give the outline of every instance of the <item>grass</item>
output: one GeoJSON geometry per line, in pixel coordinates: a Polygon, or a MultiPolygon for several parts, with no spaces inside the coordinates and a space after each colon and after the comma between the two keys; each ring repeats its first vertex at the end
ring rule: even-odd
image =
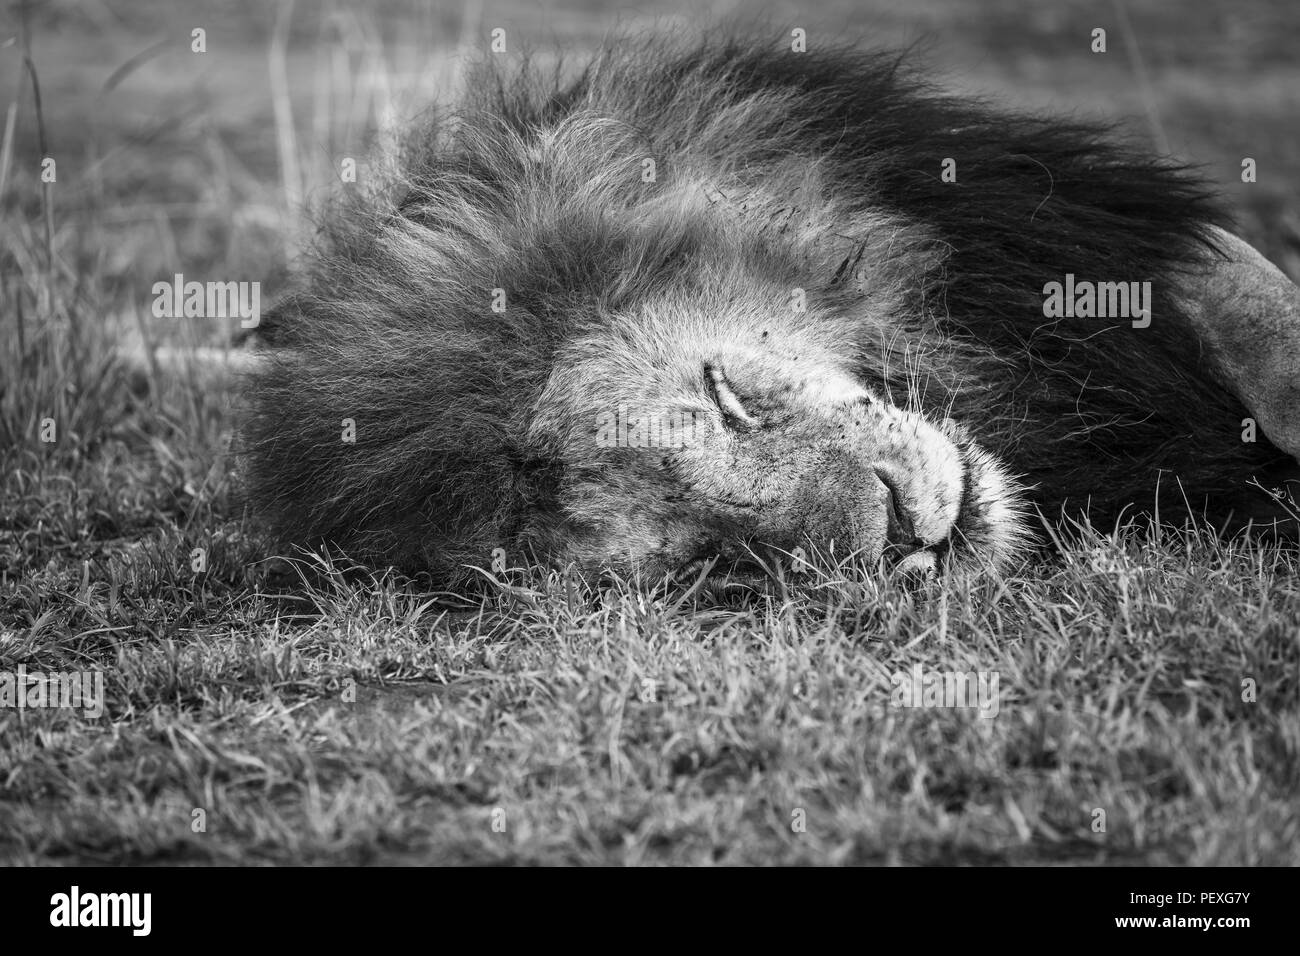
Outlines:
{"type": "MultiPolygon", "coordinates": [[[[0,709],[0,860],[11,863],[496,863],[1058,863],[1295,864],[1300,862],[1300,558],[1294,550],[1191,528],[1054,528],[1062,545],[1001,580],[954,579],[916,590],[825,567],[800,586],[746,599],[620,583],[605,588],[531,569],[499,574],[470,600],[423,592],[417,583],[346,570],[320,557],[273,561],[241,505],[228,447],[237,396],[227,385],[127,360],[124,343],[225,344],[234,328],[177,324],[148,316],[149,287],[177,270],[201,279],[275,279],[301,234],[293,199],[327,187],[338,154],[356,154],[415,86],[448,83],[463,18],[416,9],[452,41],[421,62],[366,18],[297,8],[276,34],[277,10],[211,23],[211,41],[239,55],[178,93],[176,56],[142,60],[92,106],[69,77],[101,60],[100,84],[131,57],[203,20],[201,3],[160,21],[132,8],[46,4],[29,22],[59,184],[42,190],[29,85],[15,86],[16,123],[0,150],[0,671],[103,671],[104,716],[63,709],[0,709]],[[894,707],[896,677],[987,671],[998,676],[997,716],[966,709],[894,707]],[[249,37],[278,37],[283,84],[270,96],[269,57],[249,37]],[[46,418],[55,422],[56,441],[40,440],[46,418]]],[[[1143,52],[1165,58],[1148,71],[1164,128],[1174,142],[1213,139],[1205,101],[1183,102],[1161,82],[1180,62],[1146,8],[1134,14],[1143,52]]],[[[1241,198],[1251,236],[1286,267],[1295,204],[1241,198]]],[[[989,84],[1044,75],[1033,32],[1062,33],[1033,20],[1005,40],[1019,52],[977,74],[989,84]]],[[[1289,100],[1246,98],[1268,118],[1254,148],[1279,172],[1300,161],[1282,147],[1289,100]]],[[[1282,52],[1242,66],[1244,77],[1290,69],[1282,52]]],[[[999,47],[983,35],[953,59],[977,64],[999,47]]],[[[1093,78],[1089,96],[1128,88],[1127,74],[1093,78]]],[[[992,33],[1010,30],[1004,3],[990,4],[985,23],[992,33]]],[[[1267,39],[1278,25],[1249,6],[1243,21],[1267,39]]],[[[934,0],[920,7],[938,21],[966,10],[934,0]]],[[[1070,84],[1094,62],[1081,55],[1060,67],[1070,84]]],[[[502,7],[472,13],[493,26],[502,7]]]]}
{"type": "Polygon", "coordinates": [[[6,596],[32,620],[0,653],[47,672],[100,666],[107,675],[107,716],[95,722],[59,709],[5,715],[0,758],[7,771],[0,819],[10,860],[120,862],[948,863],[1097,862],[1295,864],[1300,580],[1295,553],[1190,533],[1158,540],[1134,527],[1108,537],[1085,529],[1071,539],[1062,559],[1001,582],[956,580],[924,592],[840,577],[786,596],[708,603],[631,585],[595,591],[556,575],[501,587],[472,609],[451,609],[407,584],[349,576],[325,565],[308,567],[294,588],[268,588],[247,542],[229,539],[206,575],[177,572],[181,534],[163,534],[130,557],[57,562],[6,596]],[[971,710],[893,707],[894,674],[995,671],[999,675],[999,712],[989,720],[971,710]],[[1245,678],[1257,685],[1257,701],[1242,701],[1245,678]]]}

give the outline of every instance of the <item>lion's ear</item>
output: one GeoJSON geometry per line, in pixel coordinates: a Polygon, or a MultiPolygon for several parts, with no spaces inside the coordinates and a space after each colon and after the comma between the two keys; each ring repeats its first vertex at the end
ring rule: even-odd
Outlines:
{"type": "Polygon", "coordinates": [[[1271,442],[1300,461],[1300,288],[1249,244],[1231,233],[1215,228],[1210,238],[1217,250],[1207,253],[1205,270],[1192,278],[1181,294],[1193,327],[1203,344],[1208,364],[1219,382],[1241,400],[1271,442]]]}

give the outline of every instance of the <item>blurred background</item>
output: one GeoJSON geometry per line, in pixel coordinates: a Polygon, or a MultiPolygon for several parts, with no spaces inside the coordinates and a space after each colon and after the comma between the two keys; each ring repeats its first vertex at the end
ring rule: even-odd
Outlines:
{"type": "Polygon", "coordinates": [[[40,150],[30,79],[23,67],[22,8],[26,7],[27,37],[41,89],[48,150],[58,163],[53,202],[55,245],[77,272],[93,274],[110,298],[148,295],[140,281],[183,271],[200,278],[259,279],[282,264],[293,243],[285,241],[303,202],[336,185],[340,158],[362,158],[376,130],[456,95],[459,62],[484,50],[493,28],[505,28],[513,58],[529,46],[537,59],[578,59],[612,34],[655,29],[685,34],[726,19],[770,24],[774,39],[803,26],[810,43],[846,40],[886,47],[920,43],[919,54],[943,84],[1020,106],[1124,121],[1153,148],[1204,165],[1235,205],[1245,231],[1295,275],[1300,227],[1296,198],[1300,175],[1300,4],[1290,0],[1052,0],[833,0],[744,4],[730,0],[606,4],[585,0],[375,0],[347,3],[311,0],[49,0],[11,5],[0,36],[3,103],[15,122],[4,151],[5,269],[14,267],[14,231],[43,226],[36,180],[40,150]],[[1246,155],[1258,160],[1258,183],[1241,184],[1240,161],[1246,155]],[[1091,30],[1107,29],[1107,53],[1091,53],[1091,30]],[[191,30],[205,29],[207,53],[191,53],[191,30]]]}

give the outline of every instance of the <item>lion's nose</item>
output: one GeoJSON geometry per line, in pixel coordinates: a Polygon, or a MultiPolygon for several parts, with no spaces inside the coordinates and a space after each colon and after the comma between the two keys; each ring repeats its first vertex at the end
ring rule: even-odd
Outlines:
{"type": "Polygon", "coordinates": [[[887,522],[886,535],[887,549],[894,560],[899,560],[925,547],[925,543],[917,533],[914,515],[908,508],[894,481],[887,472],[878,468],[874,472],[887,490],[886,499],[887,522]]]}

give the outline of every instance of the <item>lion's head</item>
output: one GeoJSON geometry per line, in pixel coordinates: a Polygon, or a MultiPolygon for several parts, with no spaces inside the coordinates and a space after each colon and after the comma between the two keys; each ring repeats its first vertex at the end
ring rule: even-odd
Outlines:
{"type": "Polygon", "coordinates": [[[555,497],[557,519],[537,523],[539,550],[590,568],[638,569],[653,575],[687,571],[714,557],[724,569],[768,548],[793,555],[800,547],[883,566],[929,571],[953,561],[997,567],[1013,555],[1024,538],[1016,481],[952,418],[929,419],[912,396],[889,395],[888,382],[866,379],[844,317],[830,304],[809,300],[796,312],[776,264],[742,255],[704,265],[698,260],[718,256],[716,238],[712,253],[701,250],[690,264],[676,259],[652,296],[584,324],[583,333],[561,344],[530,421],[532,442],[552,449],[563,463],[555,497]]]}

